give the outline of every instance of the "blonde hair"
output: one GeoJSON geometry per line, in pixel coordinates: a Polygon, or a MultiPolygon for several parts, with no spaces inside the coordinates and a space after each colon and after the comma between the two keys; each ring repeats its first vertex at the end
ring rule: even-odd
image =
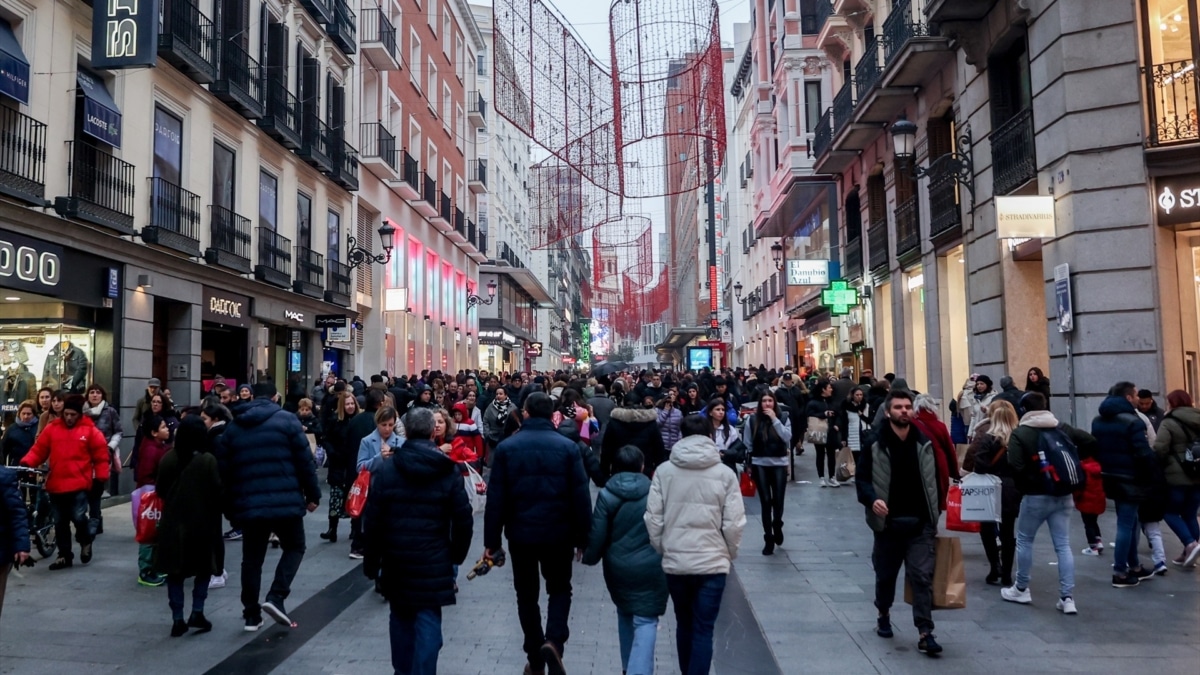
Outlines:
{"type": "Polygon", "coordinates": [[[988,408],[988,418],[990,425],[987,434],[999,439],[1003,444],[1007,445],[1013,431],[1020,423],[1014,407],[1008,401],[998,400],[991,403],[988,408]]]}
{"type": "Polygon", "coordinates": [[[356,413],[360,411],[357,399],[352,392],[347,390],[339,393],[337,400],[337,419],[340,421],[346,421],[345,402],[347,398],[353,399],[355,403],[355,411],[356,413]]]}
{"type": "Polygon", "coordinates": [[[433,410],[434,415],[435,414],[441,415],[442,419],[445,421],[446,429],[443,439],[444,442],[448,442],[455,436],[457,425],[452,415],[443,407],[438,407],[433,410]]]}
{"type": "Polygon", "coordinates": [[[297,406],[297,410],[306,408],[310,409],[310,410],[314,408],[314,404],[312,400],[308,398],[303,398],[298,401],[297,406]]]}

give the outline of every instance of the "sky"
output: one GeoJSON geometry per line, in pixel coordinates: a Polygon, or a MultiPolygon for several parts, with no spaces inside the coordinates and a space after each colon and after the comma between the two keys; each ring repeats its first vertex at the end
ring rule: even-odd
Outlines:
{"type": "MultiPolygon", "coordinates": [[[[608,64],[610,60],[609,47],[610,43],[608,17],[610,3],[606,0],[559,0],[556,4],[550,0],[541,0],[550,5],[566,20],[600,63],[608,64]]],[[[650,217],[654,223],[655,234],[654,241],[656,262],[663,262],[664,256],[658,249],[658,234],[665,231],[665,200],[660,198],[627,201],[625,210],[630,213],[641,213],[650,217]]],[[[718,0],[722,42],[732,44],[732,25],[737,22],[748,22],[750,17],[750,0],[718,0]]],[[[493,4],[492,0],[473,0],[473,4],[489,6],[493,4]]],[[[542,159],[547,155],[535,147],[535,161],[542,159]]],[[[670,0],[677,3],[684,0],[670,0]]],[[[700,3],[705,0],[692,0],[700,3]]]]}

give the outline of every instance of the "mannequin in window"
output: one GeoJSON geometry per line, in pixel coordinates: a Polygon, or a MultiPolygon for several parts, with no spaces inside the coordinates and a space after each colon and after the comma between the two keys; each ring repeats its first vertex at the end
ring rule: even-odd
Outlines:
{"type": "Polygon", "coordinates": [[[68,340],[64,339],[51,349],[47,355],[43,371],[43,386],[48,386],[74,393],[82,394],[86,390],[89,361],[84,351],[68,340]]]}
{"type": "Polygon", "coordinates": [[[25,364],[15,361],[6,364],[4,368],[5,375],[4,379],[3,404],[18,405],[22,402],[33,398],[38,388],[35,376],[30,372],[25,364]]]}

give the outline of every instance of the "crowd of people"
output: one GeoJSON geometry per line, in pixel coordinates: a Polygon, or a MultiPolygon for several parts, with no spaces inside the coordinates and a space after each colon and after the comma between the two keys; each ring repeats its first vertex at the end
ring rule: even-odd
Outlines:
{"type": "MultiPolygon", "coordinates": [[[[123,421],[102,387],[93,384],[83,396],[45,390],[20,406],[0,445],[5,464],[48,468],[44,487],[57,514],[55,572],[75,566],[72,533],[83,565],[90,563],[102,528],[101,499],[126,467],[143,496],[152,490],[162,501],[156,537],[139,544],[137,584],[166,587],[174,637],[213,629],[203,610],[209,590],[226,585],[225,546],[241,541],[240,587],[245,631],[261,629],[265,618],[294,627],[285,604],[306,550],[303,518],[325,504],[323,542],[339,543],[341,521],[349,519],[348,552],[390,605],[391,660],[397,673],[435,673],[442,642],[442,608],[455,604],[460,568],[468,559],[477,513],[482,513],[484,568],[510,561],[528,675],[565,673],[562,657],[568,643],[573,563],[600,564],[616,611],[622,672],[632,675],[653,672],[656,630],[670,597],[676,620],[676,651],[682,673],[708,673],[713,656],[713,635],[724,586],[745,529],[744,477],[760,500],[765,556],[784,544],[785,491],[796,479],[795,458],[811,449],[821,488],[837,488],[852,479],[873,535],[878,636],[894,637],[890,613],[901,566],[910,587],[919,652],[941,654],[932,619],[935,542],[950,486],[968,472],[996,476],[1002,492],[999,520],[979,528],[989,567],[986,579],[1008,601],[1029,605],[1034,536],[1046,522],[1057,557],[1059,611],[1076,614],[1073,552],[1068,537],[1070,513],[1079,510],[1088,539],[1082,555],[1100,555],[1105,547],[1097,519],[1112,499],[1117,514],[1112,586],[1125,589],[1168,572],[1161,521],[1181,542],[1174,565],[1191,568],[1200,556],[1200,411],[1185,391],[1170,392],[1163,412],[1149,391],[1119,381],[1104,400],[1089,432],[1063,423],[1050,412],[1050,383],[1040,368],[1029,369],[1024,390],[1004,376],[998,392],[986,375],[972,375],[947,409],[900,378],[846,369],[822,377],[762,367],[714,372],[641,371],[593,377],[579,373],[423,372],[415,376],[323,377],[309,392],[293,386],[281,395],[270,382],[231,388],[218,379],[199,405],[178,410],[158,379],[150,379],[134,410],[132,453],[122,459],[123,421]],[[273,578],[263,597],[262,568],[270,545],[282,550],[273,578]],[[1142,565],[1137,554],[1141,533],[1151,542],[1153,565],[1142,565]],[[191,612],[185,613],[185,581],[192,578],[191,612]],[[544,621],[539,597],[544,583],[547,600],[544,621]]],[[[25,502],[13,471],[0,468],[0,557],[25,565],[31,548],[25,502]]],[[[0,609],[9,566],[0,569],[0,609]]]]}

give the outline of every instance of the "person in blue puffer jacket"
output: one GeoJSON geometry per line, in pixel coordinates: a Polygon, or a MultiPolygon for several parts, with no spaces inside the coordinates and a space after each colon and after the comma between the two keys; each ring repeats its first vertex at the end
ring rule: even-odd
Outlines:
{"type": "Polygon", "coordinates": [[[0,466],[0,612],[2,612],[8,574],[13,563],[22,564],[29,558],[30,540],[28,529],[28,517],[24,502],[18,486],[18,476],[17,471],[0,466]]]}
{"type": "Polygon", "coordinates": [[[272,401],[277,394],[274,384],[268,382],[254,385],[254,399],[234,404],[234,420],[217,440],[215,450],[227,495],[226,516],[243,531],[242,600],[246,631],[256,631],[263,625],[263,612],[282,625],[292,625],[283,606],[305,551],[304,515],[317,509],[321,496],[313,455],[299,419],[272,401]],[[282,552],[271,587],[263,604],[258,603],[262,566],[271,533],[278,535],[282,552]]]}

